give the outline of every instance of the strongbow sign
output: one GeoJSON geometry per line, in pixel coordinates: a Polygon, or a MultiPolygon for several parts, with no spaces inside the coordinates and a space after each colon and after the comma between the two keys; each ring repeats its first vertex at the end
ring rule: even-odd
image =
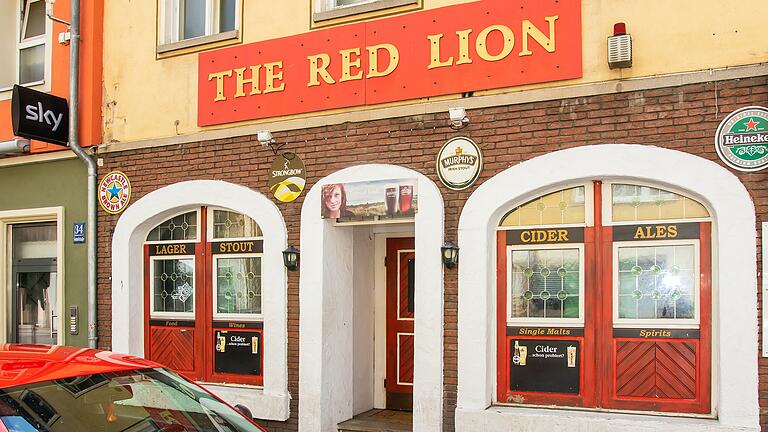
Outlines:
{"type": "Polygon", "coordinates": [[[268,185],[275,198],[282,202],[291,202],[300,196],[305,187],[306,179],[306,169],[304,164],[300,157],[293,153],[286,153],[276,158],[271,167],[268,185]]]}
{"type": "Polygon", "coordinates": [[[117,214],[123,211],[129,202],[131,195],[131,185],[126,175],[119,171],[112,171],[103,177],[99,185],[98,191],[99,197],[99,201],[103,209],[108,213],[113,214],[117,214]]]}
{"type": "Polygon", "coordinates": [[[477,179],[482,169],[482,155],[478,146],[472,140],[462,137],[449,140],[443,147],[438,155],[437,162],[437,174],[442,183],[447,187],[454,190],[462,190],[471,186],[477,179]]]}
{"type": "Polygon", "coordinates": [[[14,85],[12,93],[11,114],[14,135],[60,145],[67,146],[69,129],[69,110],[67,100],[59,97],[20,86],[14,85]]]}
{"type": "Polygon", "coordinates": [[[757,171],[768,167],[768,108],[752,106],[736,110],[725,118],[717,129],[715,146],[719,156],[728,166],[741,171],[757,171]]]}
{"type": "Polygon", "coordinates": [[[395,17],[319,30],[304,34],[201,53],[199,57],[198,90],[198,125],[204,126],[347,107],[382,103],[581,77],[581,0],[486,0],[422,11],[395,17]]]}

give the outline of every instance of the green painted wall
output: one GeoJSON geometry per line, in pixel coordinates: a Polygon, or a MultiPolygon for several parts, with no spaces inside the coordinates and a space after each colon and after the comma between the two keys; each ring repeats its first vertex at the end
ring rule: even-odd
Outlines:
{"type": "Polygon", "coordinates": [[[78,305],[80,312],[80,326],[78,335],[69,335],[68,317],[63,317],[60,331],[65,331],[65,341],[66,345],[87,346],[87,252],[85,244],[73,244],[73,223],[87,221],[86,201],[87,175],[85,164],[78,159],[68,159],[56,161],[7,167],[0,167],[0,211],[60,206],[64,208],[64,291],[67,310],[70,305],[78,305]]]}

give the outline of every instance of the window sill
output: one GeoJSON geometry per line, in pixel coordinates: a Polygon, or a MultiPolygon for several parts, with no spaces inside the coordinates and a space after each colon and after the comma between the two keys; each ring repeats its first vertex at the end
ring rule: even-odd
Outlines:
{"type": "Polygon", "coordinates": [[[231,405],[242,404],[248,407],[252,412],[256,419],[266,420],[285,421],[290,417],[289,403],[291,398],[289,394],[273,394],[266,392],[263,388],[259,387],[246,385],[218,384],[199,382],[197,383],[210,391],[231,405]]]}
{"type": "Polygon", "coordinates": [[[673,430],[681,432],[699,432],[705,430],[709,432],[740,432],[751,431],[758,432],[758,428],[753,429],[723,424],[716,419],[706,418],[675,417],[668,414],[664,415],[587,411],[540,408],[529,408],[505,406],[493,406],[484,410],[461,408],[456,409],[456,430],[470,430],[480,432],[506,432],[513,423],[522,430],[534,432],[561,429],[566,425],[571,430],[582,430],[609,431],[616,430],[635,431],[644,430],[673,430]]]}
{"type": "MultiPolygon", "coordinates": [[[[42,81],[38,81],[22,84],[20,86],[42,91],[46,91],[46,89],[40,87],[45,85],[45,80],[40,80],[42,81]]],[[[6,87],[0,87],[0,100],[10,99],[12,95],[13,85],[6,87]]]]}
{"type": "Polygon", "coordinates": [[[419,0],[380,0],[369,3],[349,6],[338,7],[327,11],[313,13],[313,21],[317,23],[346,17],[389,9],[404,6],[419,6],[419,0]]]}
{"type": "Polygon", "coordinates": [[[205,36],[184,40],[177,42],[158,45],[157,50],[158,56],[165,56],[171,54],[194,52],[202,50],[207,48],[211,45],[223,42],[240,42],[240,30],[234,30],[226,32],[205,36]]]}

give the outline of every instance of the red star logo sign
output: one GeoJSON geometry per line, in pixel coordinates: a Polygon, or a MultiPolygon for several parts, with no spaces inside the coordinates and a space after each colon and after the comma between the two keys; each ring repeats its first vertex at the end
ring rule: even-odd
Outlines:
{"type": "Polygon", "coordinates": [[[750,118],[750,120],[743,124],[747,127],[746,131],[751,131],[749,130],[757,131],[757,126],[759,123],[754,121],[753,118],[750,118]]]}

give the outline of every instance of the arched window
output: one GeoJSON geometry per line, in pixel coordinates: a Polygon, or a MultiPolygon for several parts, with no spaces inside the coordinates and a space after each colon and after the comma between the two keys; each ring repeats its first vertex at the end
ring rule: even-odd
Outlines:
{"type": "Polygon", "coordinates": [[[262,263],[263,241],[262,232],[256,221],[242,214],[225,209],[203,207],[171,218],[150,230],[145,245],[145,330],[145,351],[150,359],[169,366],[201,381],[237,383],[259,385],[263,383],[263,366],[262,263]]]}
{"type": "Polygon", "coordinates": [[[498,230],[498,367],[497,402],[557,405],[690,413],[710,412],[711,321],[710,218],[704,205],[681,194],[646,185],[595,182],[548,193],[513,209],[501,219],[498,230]]]}

